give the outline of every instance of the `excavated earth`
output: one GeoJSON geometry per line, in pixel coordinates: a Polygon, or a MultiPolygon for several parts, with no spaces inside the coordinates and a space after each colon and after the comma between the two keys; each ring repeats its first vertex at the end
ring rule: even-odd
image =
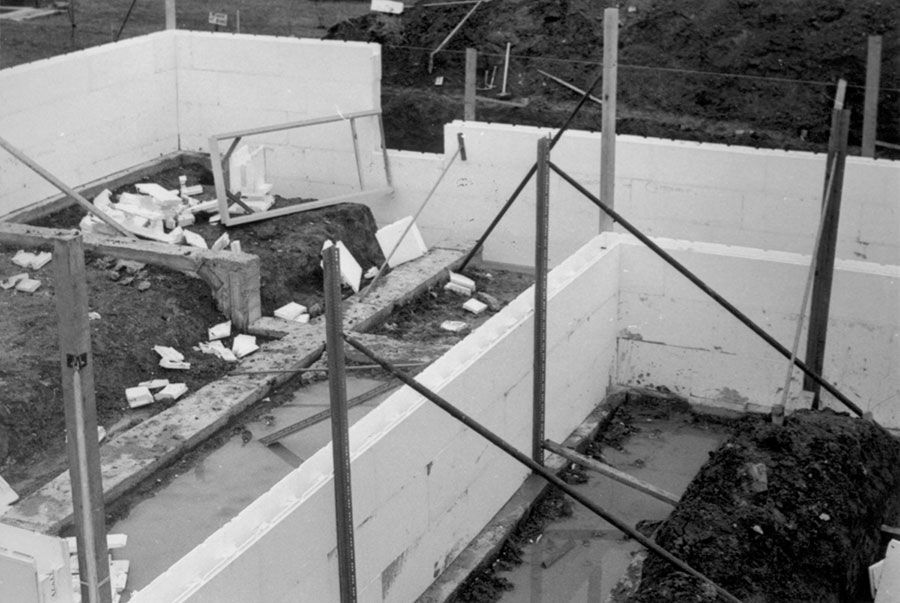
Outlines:
{"type": "MultiPolygon", "coordinates": [[[[620,3],[620,44],[618,90],[618,131],[624,133],[778,148],[819,149],[827,140],[834,86],[784,81],[836,82],[841,76],[848,80],[847,106],[854,111],[849,144],[859,145],[867,35],[882,35],[884,40],[881,86],[889,90],[880,95],[878,139],[893,142],[900,140],[900,62],[896,58],[900,49],[900,11],[891,1],[871,0],[850,3],[837,0],[634,0],[620,3]],[[699,74],[694,71],[737,74],[776,79],[731,78],[699,74]]],[[[463,51],[467,46],[479,50],[479,86],[484,87],[483,71],[501,70],[506,44],[511,43],[509,90],[523,107],[478,103],[478,120],[559,127],[578,96],[547,80],[537,68],[584,88],[596,77],[602,57],[604,4],[587,0],[505,0],[482,4],[434,60],[434,72],[428,72],[429,56],[470,9],[472,5],[410,6],[399,16],[373,12],[332,26],[325,38],[374,41],[383,44],[383,106],[389,147],[426,151],[441,151],[443,122],[462,117],[463,51]],[[437,75],[445,77],[440,87],[434,86],[437,75]]],[[[572,127],[599,130],[600,107],[589,103],[572,127]]],[[[496,98],[502,79],[498,74],[494,88],[478,94],[496,98]]]]}

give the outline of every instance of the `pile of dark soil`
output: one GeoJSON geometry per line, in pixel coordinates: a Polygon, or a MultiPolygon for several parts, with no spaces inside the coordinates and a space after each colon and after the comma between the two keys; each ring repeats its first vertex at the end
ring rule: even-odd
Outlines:
{"type": "MultiPolygon", "coordinates": [[[[86,254],[89,308],[102,318],[90,321],[98,423],[108,428],[130,413],[124,390],[145,380],[160,377],[187,384],[191,392],[225,373],[230,365],[212,356],[194,352],[191,348],[207,338],[207,328],[225,319],[216,309],[208,287],[203,281],[176,272],[147,266],[138,278],[126,286],[110,279],[109,264],[101,258],[86,254]],[[168,345],[184,353],[191,366],[190,371],[168,371],[158,366],[159,357],[152,349],[154,345],[168,345]],[[136,286],[141,281],[149,282],[150,288],[141,292],[136,286]]],[[[57,320],[54,292],[53,263],[30,273],[43,284],[34,294],[0,291],[0,337],[7,352],[0,356],[0,416],[9,440],[9,457],[5,465],[0,457],[4,477],[14,485],[40,471],[32,465],[39,459],[64,454],[64,413],[61,388],[57,320]]],[[[7,276],[24,271],[9,260],[17,249],[0,246],[0,274],[7,276]]],[[[146,409],[155,413],[167,407],[167,403],[156,403],[146,409]]]]}
{"type": "MultiPolygon", "coordinates": [[[[900,445],[888,433],[870,422],[831,412],[802,411],[790,416],[780,428],[758,417],[748,417],[737,426],[734,434],[711,458],[692,482],[674,511],[656,533],[657,542],[740,598],[755,601],[825,601],[852,600],[857,592],[867,587],[862,573],[883,553],[879,528],[883,521],[897,512],[900,481],[900,445]]],[[[633,601],[714,601],[716,596],[695,579],[676,571],[667,563],[651,555],[645,563],[642,583],[633,601]]]]}
{"type": "MultiPolygon", "coordinates": [[[[847,3],[840,0],[783,1],[779,0],[669,0],[625,3],[620,11],[619,132],[771,147],[816,148],[827,141],[833,87],[784,80],[834,82],[842,76],[850,82],[846,105],[854,111],[850,145],[860,140],[863,95],[864,79],[867,35],[884,35],[881,88],[900,87],[900,66],[893,60],[900,48],[894,29],[900,26],[900,11],[887,9],[880,0],[847,3]],[[684,70],[749,75],[778,80],[743,79],[691,73],[684,70]]],[[[573,94],[549,82],[536,71],[542,69],[584,88],[594,77],[602,57],[602,15],[606,4],[582,0],[505,0],[482,4],[435,60],[433,74],[428,71],[428,56],[471,8],[470,4],[439,7],[411,6],[400,16],[372,13],[333,26],[324,37],[383,43],[383,104],[389,145],[418,150],[436,150],[442,133],[428,123],[436,119],[433,110],[420,108],[423,98],[409,92],[416,88],[440,108],[440,122],[462,117],[463,50],[469,46],[480,51],[479,73],[500,66],[507,42],[513,45],[509,84],[518,99],[526,97],[532,102],[525,108],[478,105],[479,120],[551,126],[560,126],[567,111],[555,104],[573,100],[573,94]],[[434,86],[434,75],[445,75],[441,89],[434,86]],[[404,135],[405,130],[419,133],[417,137],[404,135]]],[[[883,92],[880,99],[879,140],[900,140],[900,93],[883,92]]],[[[599,108],[591,107],[576,128],[599,129],[599,108]]],[[[498,86],[480,93],[489,97],[500,90],[498,86]]]]}

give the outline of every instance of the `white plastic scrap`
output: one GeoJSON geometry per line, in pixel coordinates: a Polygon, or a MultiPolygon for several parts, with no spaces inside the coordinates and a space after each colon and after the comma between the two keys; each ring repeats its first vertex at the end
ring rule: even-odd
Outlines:
{"type": "MultiPolygon", "coordinates": [[[[336,245],[339,251],[340,272],[343,282],[347,284],[355,292],[359,291],[362,274],[362,268],[351,253],[341,241],[337,241],[336,245]]],[[[326,240],[323,245],[322,251],[336,244],[330,240],[326,240]]]]}
{"type": "Polygon", "coordinates": [[[463,304],[463,309],[473,314],[478,315],[484,312],[488,307],[488,305],[479,300],[474,298],[471,298],[463,304]]]}
{"type": "Polygon", "coordinates": [[[188,391],[187,385],[183,383],[170,383],[154,395],[154,401],[175,401],[188,391]]]}
{"type": "Polygon", "coordinates": [[[233,339],[232,350],[237,357],[238,358],[242,358],[258,350],[259,349],[254,336],[243,334],[239,334],[233,339]]]}
{"type": "Polygon", "coordinates": [[[295,302],[289,302],[289,303],[275,310],[274,315],[275,317],[290,321],[297,321],[302,315],[307,314],[308,310],[306,306],[295,302]]]}
{"type": "Polygon", "coordinates": [[[221,340],[216,340],[208,342],[200,342],[198,345],[200,351],[207,354],[211,354],[216,356],[223,360],[230,362],[235,362],[237,358],[232,351],[225,347],[221,340]]]}
{"type": "Polygon", "coordinates": [[[153,396],[148,388],[139,386],[126,389],[126,396],[128,403],[131,408],[138,408],[152,403],[154,400],[153,396]]]}
{"type": "Polygon", "coordinates": [[[230,320],[225,322],[217,324],[208,329],[208,339],[211,341],[228,337],[231,333],[232,324],[230,320]]]}
{"type": "Polygon", "coordinates": [[[21,281],[29,278],[28,273],[21,273],[12,276],[0,282],[0,286],[4,289],[9,289],[14,287],[21,281]]]}
{"type": "Polygon", "coordinates": [[[15,290],[24,292],[31,293],[35,292],[41,285],[41,281],[35,279],[27,278],[18,281],[15,286],[15,290]]]}

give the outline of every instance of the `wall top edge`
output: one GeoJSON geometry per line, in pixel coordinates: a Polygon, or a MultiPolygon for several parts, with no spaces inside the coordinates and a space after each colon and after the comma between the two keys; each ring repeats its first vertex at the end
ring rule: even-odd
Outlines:
{"type": "MultiPolygon", "coordinates": [[[[652,237],[653,241],[666,251],[690,251],[708,254],[804,266],[809,266],[812,256],[792,252],[728,245],[716,243],[657,237],[652,237]]],[[[840,259],[835,258],[835,269],[869,275],[900,279],[900,265],[886,264],[856,260],[840,259]]],[[[602,233],[609,245],[615,242],[630,246],[646,247],[635,237],[626,233],[602,233]]]]}
{"type": "Polygon", "coordinates": [[[110,42],[91,47],[25,63],[5,68],[0,70],[0,77],[7,75],[16,75],[55,64],[67,62],[79,57],[84,57],[115,52],[119,49],[140,46],[158,38],[174,37],[175,32],[170,30],[163,30],[114,42],[110,42]]]}
{"type": "Polygon", "coordinates": [[[177,29],[172,31],[179,37],[196,38],[230,38],[238,40],[266,40],[274,43],[316,45],[338,45],[372,49],[376,55],[380,55],[381,45],[377,43],[357,41],[329,40],[291,36],[222,32],[215,32],[200,30],[177,29]]]}
{"type": "MultiPolygon", "coordinates": [[[[725,151],[757,155],[814,159],[820,161],[826,154],[817,152],[794,150],[772,149],[717,143],[651,137],[623,134],[617,134],[618,141],[636,144],[725,151]]],[[[454,120],[443,127],[454,130],[472,128],[500,132],[504,131],[529,134],[536,138],[556,133],[557,129],[553,128],[489,122],[454,120]]],[[[871,158],[856,156],[848,156],[848,162],[900,169],[900,161],[886,158],[871,158]]],[[[601,140],[602,132],[596,131],[569,129],[564,137],[601,140]]]]}

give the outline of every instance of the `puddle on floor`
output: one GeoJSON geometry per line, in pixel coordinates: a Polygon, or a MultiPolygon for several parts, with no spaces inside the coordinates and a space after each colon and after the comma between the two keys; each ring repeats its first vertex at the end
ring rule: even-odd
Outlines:
{"type": "MultiPolygon", "coordinates": [[[[612,590],[625,574],[634,554],[643,548],[573,500],[573,515],[547,525],[539,540],[522,548],[523,563],[511,571],[496,574],[511,581],[515,589],[504,593],[500,600],[505,603],[539,602],[558,603],[597,603],[607,600],[612,590]]],[[[716,425],[695,425],[669,419],[652,419],[635,422],[640,431],[623,442],[623,452],[605,446],[603,452],[605,461],[619,469],[677,495],[681,495],[708,457],[727,437],[727,428],[716,425]]],[[[661,521],[667,517],[673,507],[598,474],[588,471],[589,482],[574,487],[603,508],[633,526],[640,520],[661,521]]]]}
{"type": "MultiPolygon", "coordinates": [[[[114,552],[116,558],[130,560],[126,594],[144,587],[170,566],[234,517],[244,508],[293,470],[298,461],[308,458],[331,440],[330,421],[325,420],[280,440],[281,447],[273,450],[258,442],[259,438],[322,411],[329,406],[328,381],[321,381],[297,390],[292,400],[267,412],[276,419],[268,426],[261,420],[246,424],[253,436],[246,444],[238,434],[146,499],[133,506],[127,516],[108,528],[110,533],[125,533],[128,538],[127,546],[114,552]]],[[[384,382],[371,379],[347,377],[348,398],[361,394],[384,382]]],[[[388,396],[388,392],[349,410],[351,424],[366,414],[388,396]]]]}

